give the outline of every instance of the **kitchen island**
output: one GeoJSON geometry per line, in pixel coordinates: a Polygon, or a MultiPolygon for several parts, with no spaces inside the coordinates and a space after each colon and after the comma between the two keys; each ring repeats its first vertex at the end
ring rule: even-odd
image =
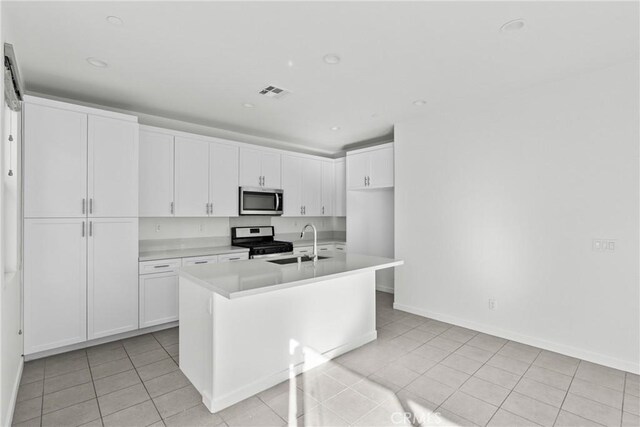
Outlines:
{"type": "Polygon", "coordinates": [[[375,271],[401,265],[403,261],[364,255],[332,252],[316,262],[311,261],[280,264],[271,262],[293,258],[289,255],[276,258],[241,261],[233,263],[200,265],[181,268],[180,274],[179,297],[180,338],[180,368],[201,394],[204,403],[211,412],[216,412],[366,343],[376,339],[375,316],[375,271]]]}

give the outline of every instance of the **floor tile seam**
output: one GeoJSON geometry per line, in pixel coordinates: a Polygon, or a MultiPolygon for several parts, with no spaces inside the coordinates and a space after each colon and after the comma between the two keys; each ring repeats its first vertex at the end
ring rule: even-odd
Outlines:
{"type": "Polygon", "coordinates": [[[151,361],[152,362],[147,362],[141,365],[136,366],[132,360],[132,364],[134,365],[134,368],[141,368],[152,364],[158,362],[168,359],[172,359],[172,358],[165,350],[166,357],[164,357],[160,359],[151,361]]]}
{"type": "Polygon", "coordinates": [[[55,375],[47,376],[45,372],[45,374],[42,379],[44,380],[49,379],[56,378],[63,375],[71,374],[80,370],[84,369],[88,369],[91,367],[90,366],[87,360],[87,367],[85,368],[74,369],[69,371],[63,372],[55,375]]]}
{"type": "Polygon", "coordinates": [[[98,363],[92,364],[93,363],[89,362],[89,367],[90,369],[93,368],[109,363],[114,362],[125,359],[128,357],[128,353],[126,356],[124,356],[113,359],[98,363]]]}
{"type": "MultiPolygon", "coordinates": [[[[51,411],[44,413],[44,400],[43,403],[43,407],[42,409],[43,415],[47,415],[51,413],[56,412],[59,410],[68,408],[77,404],[86,402],[93,399],[97,399],[97,395],[95,395],[91,397],[84,396],[81,398],[85,400],[83,400],[77,401],[70,404],[67,404],[67,406],[63,406],[51,411]]],[[[83,384],[80,385],[82,385],[89,384],[87,383],[83,384]]],[[[95,392],[95,387],[94,390],[95,392]]]]}
{"type": "MultiPolygon", "coordinates": [[[[138,377],[148,397],[158,414],[161,420],[163,420],[163,418],[154,401],[151,397],[147,389],[145,384],[136,368],[131,359],[128,352],[125,347],[125,353],[126,353],[129,360],[129,361],[133,367],[133,369],[138,377]]],[[[132,405],[128,407],[129,408],[136,405],[132,405]]],[[[140,402],[137,404],[146,402],[146,400],[144,402],[140,402]]],[[[122,410],[127,409],[128,408],[123,408],[122,410]]]]}
{"type": "Polygon", "coordinates": [[[622,421],[624,416],[624,412],[626,395],[626,389],[627,377],[626,372],[624,376],[623,389],[623,395],[621,411],[622,411],[620,419],[620,426],[622,426],[622,421]]]}
{"type": "MultiPolygon", "coordinates": [[[[75,384],[61,388],[51,392],[45,392],[43,387],[43,393],[45,396],[48,395],[66,390],[75,387],[82,385],[88,384],[89,382],[93,382],[93,380],[92,378],[87,381],[81,383],[75,384]]],[[[90,369],[89,371],[90,375],[91,375],[90,369]]]]}

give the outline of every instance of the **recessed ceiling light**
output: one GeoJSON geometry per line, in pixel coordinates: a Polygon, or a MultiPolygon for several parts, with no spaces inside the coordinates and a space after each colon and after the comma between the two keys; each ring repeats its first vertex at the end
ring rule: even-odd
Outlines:
{"type": "Polygon", "coordinates": [[[122,26],[123,24],[123,20],[120,18],[116,16],[107,16],[106,21],[115,26],[122,26]]]}
{"type": "Polygon", "coordinates": [[[254,108],[255,106],[254,104],[250,103],[242,103],[243,107],[248,108],[254,108]]]}
{"type": "Polygon", "coordinates": [[[337,131],[341,129],[339,126],[334,126],[332,127],[331,128],[332,131],[337,131]]]}
{"type": "Polygon", "coordinates": [[[108,66],[108,64],[106,62],[99,59],[92,57],[88,57],[90,58],[86,58],[86,61],[91,65],[100,68],[107,68],[108,66]]]}
{"type": "Polygon", "coordinates": [[[500,29],[500,31],[505,32],[509,32],[521,30],[525,25],[525,21],[522,19],[516,19],[508,22],[503,25],[500,29]]]}
{"type": "Polygon", "coordinates": [[[328,54],[323,57],[323,61],[328,64],[333,65],[340,63],[341,59],[337,54],[328,54]]]}
{"type": "Polygon", "coordinates": [[[287,64],[289,67],[293,67],[294,64],[292,60],[289,60],[287,63],[287,64]]]}
{"type": "Polygon", "coordinates": [[[422,100],[416,100],[412,103],[416,106],[422,106],[426,104],[426,101],[422,100]]]}

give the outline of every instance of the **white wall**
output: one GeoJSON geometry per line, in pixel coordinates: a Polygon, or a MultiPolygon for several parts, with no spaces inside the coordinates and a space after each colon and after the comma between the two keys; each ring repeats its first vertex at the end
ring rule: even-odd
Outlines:
{"type": "MultiPolygon", "coordinates": [[[[4,100],[0,104],[0,137],[2,141],[0,148],[0,172],[2,176],[0,180],[0,234],[0,286],[0,426],[10,425],[22,367],[23,336],[18,334],[21,324],[21,275],[20,260],[13,255],[5,253],[5,251],[16,251],[20,246],[20,241],[16,242],[12,239],[17,246],[10,247],[6,245],[4,232],[10,230],[20,230],[18,219],[20,215],[13,211],[9,216],[5,210],[8,198],[20,193],[20,188],[13,185],[7,185],[5,179],[7,172],[7,131],[5,127],[5,115],[4,100]]],[[[1,46],[4,46],[6,25],[2,11],[2,5],[0,5],[1,46]]],[[[4,99],[3,79],[0,79],[0,96],[4,99]]],[[[14,171],[15,180],[19,178],[20,169],[14,171]]]]}
{"type": "Polygon", "coordinates": [[[541,85],[455,110],[432,108],[421,119],[398,124],[395,129],[395,239],[396,257],[405,260],[405,266],[396,269],[396,307],[638,373],[640,340],[639,215],[639,138],[638,61],[632,61],[612,67],[541,85]],[[615,253],[593,252],[592,239],[616,239],[615,253]],[[488,310],[488,298],[497,299],[497,311],[488,310]]]}
{"type": "Polygon", "coordinates": [[[277,234],[300,232],[305,223],[312,222],[321,231],[345,231],[345,217],[303,217],[297,218],[275,217],[244,216],[232,218],[225,217],[201,218],[139,218],[139,240],[168,239],[178,239],[212,237],[230,237],[230,227],[237,226],[273,225],[277,234]]]}

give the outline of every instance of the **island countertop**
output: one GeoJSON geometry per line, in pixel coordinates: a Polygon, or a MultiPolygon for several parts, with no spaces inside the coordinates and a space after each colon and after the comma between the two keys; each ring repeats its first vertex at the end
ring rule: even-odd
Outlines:
{"type": "Polygon", "coordinates": [[[404,264],[402,260],[349,253],[330,252],[322,254],[328,258],[318,260],[316,266],[312,261],[282,265],[276,264],[267,261],[293,257],[289,255],[266,259],[253,259],[229,263],[196,265],[180,268],[180,276],[190,280],[220,295],[230,299],[274,291],[340,277],[383,269],[398,266],[404,264]]]}

